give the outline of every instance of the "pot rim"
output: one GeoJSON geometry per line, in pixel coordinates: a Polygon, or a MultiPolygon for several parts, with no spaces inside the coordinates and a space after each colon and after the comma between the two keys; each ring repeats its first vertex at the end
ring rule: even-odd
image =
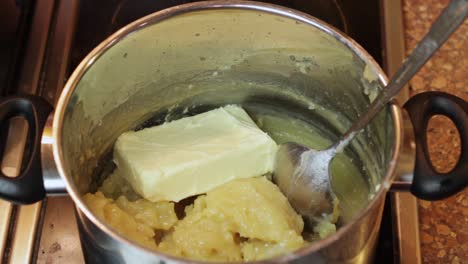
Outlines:
{"type": "MultiPolygon", "coordinates": [[[[104,40],[87,55],[76,68],[66,83],[58,101],[53,122],[53,154],[57,169],[65,184],[67,191],[81,212],[94,224],[114,239],[124,244],[135,247],[157,257],[175,262],[186,263],[214,263],[187,260],[149,249],[138,244],[122,236],[92,213],[81,199],[81,195],[65,171],[63,163],[62,140],[62,127],[65,111],[72,94],[83,76],[99,57],[121,40],[131,34],[146,27],[154,25],[166,19],[175,17],[182,14],[199,11],[222,9],[235,9],[262,12],[280,16],[298,21],[314,27],[332,36],[345,45],[369,66],[372,71],[377,73],[378,79],[383,86],[387,85],[388,80],[384,72],[371,56],[357,43],[338,29],[312,16],[302,12],[273,4],[238,0],[220,0],[216,1],[207,1],[185,4],[172,7],[150,14],[131,23],[122,28],[104,40]]],[[[402,118],[400,108],[392,101],[390,108],[395,130],[392,154],[386,174],[382,181],[379,189],[366,207],[347,224],[339,228],[335,234],[300,249],[292,253],[270,259],[266,262],[279,262],[290,261],[310,254],[326,247],[346,234],[358,220],[362,218],[370,212],[387,192],[395,175],[396,163],[399,154],[402,134],[402,118]]],[[[266,261],[255,261],[250,263],[263,263],[266,261]]]]}

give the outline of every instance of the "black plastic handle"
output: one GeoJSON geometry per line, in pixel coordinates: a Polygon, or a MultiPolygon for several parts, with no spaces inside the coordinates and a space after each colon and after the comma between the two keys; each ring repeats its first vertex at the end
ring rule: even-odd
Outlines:
{"type": "Polygon", "coordinates": [[[436,200],[446,198],[464,189],[468,184],[468,103],[462,99],[446,93],[438,92],[425,92],[412,97],[404,106],[410,117],[414,128],[416,148],[416,159],[413,182],[411,186],[411,191],[416,197],[426,200],[436,200]],[[438,173],[434,168],[430,160],[429,155],[426,132],[428,123],[430,118],[435,115],[443,115],[449,118],[453,121],[459,132],[461,140],[461,155],[457,164],[449,173],[438,173]]]}
{"type": "MultiPolygon", "coordinates": [[[[41,157],[41,144],[42,132],[49,115],[53,110],[52,106],[46,101],[39,97],[26,95],[24,96],[13,96],[4,98],[0,100],[0,122],[2,131],[0,131],[4,136],[9,128],[4,124],[14,117],[23,117],[27,120],[29,128],[28,131],[28,146],[25,148],[29,150],[24,163],[23,169],[17,177],[12,178],[5,176],[0,170],[0,198],[22,204],[30,204],[42,200],[45,196],[45,191],[42,178],[41,157]]],[[[6,140],[0,140],[0,161],[3,156],[6,140]]]]}

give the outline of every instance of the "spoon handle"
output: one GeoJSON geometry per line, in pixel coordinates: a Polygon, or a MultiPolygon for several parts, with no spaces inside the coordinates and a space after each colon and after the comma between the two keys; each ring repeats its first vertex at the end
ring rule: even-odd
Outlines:
{"type": "Polygon", "coordinates": [[[384,107],[420,69],[432,55],[463,22],[467,15],[468,11],[468,0],[452,0],[448,6],[444,9],[421,42],[416,47],[396,73],[394,74],[386,88],[382,90],[376,99],[372,103],[366,113],[362,114],[359,118],[348,130],[335,145],[336,148],[344,147],[356,134],[356,132],[364,128],[372,120],[375,115],[381,111],[384,107]]]}

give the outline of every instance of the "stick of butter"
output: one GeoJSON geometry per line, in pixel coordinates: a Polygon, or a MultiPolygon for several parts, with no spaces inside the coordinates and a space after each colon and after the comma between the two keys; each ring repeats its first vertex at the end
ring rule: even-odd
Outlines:
{"type": "Polygon", "coordinates": [[[273,171],[277,145],[266,133],[260,130],[244,110],[240,106],[230,105],[190,117],[184,118],[157,126],[137,131],[124,132],[117,140],[114,147],[114,160],[121,175],[126,178],[136,192],[150,201],[172,201],[177,202],[185,198],[195,195],[205,193],[221,185],[234,179],[259,176],[273,171]]]}

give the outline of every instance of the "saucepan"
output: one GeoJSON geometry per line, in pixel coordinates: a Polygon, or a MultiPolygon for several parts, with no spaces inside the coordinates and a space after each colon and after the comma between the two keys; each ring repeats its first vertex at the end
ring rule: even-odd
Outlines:
{"type": "MultiPolygon", "coordinates": [[[[0,106],[0,120],[4,123],[13,117],[23,116],[29,123],[27,159],[21,175],[15,178],[0,176],[0,197],[18,203],[31,203],[41,200],[47,195],[68,192],[75,204],[80,235],[86,260],[95,263],[187,263],[185,260],[147,249],[123,237],[94,215],[84,203],[82,197],[86,192],[95,191],[110,160],[113,143],[122,132],[147,124],[157,124],[192,113],[202,112],[226,104],[241,104],[260,126],[279,140],[292,140],[317,148],[324,148],[338,137],[361,114],[388,80],[383,71],[367,52],[351,39],[320,20],[300,12],[270,4],[242,1],[209,1],[176,6],[147,16],[121,29],[96,47],[79,65],[68,80],[55,110],[41,98],[32,96],[15,96],[2,99],[0,106]]],[[[371,261],[359,255],[364,251],[373,252],[381,218],[385,195],[392,187],[402,139],[402,111],[396,103],[392,101],[345,150],[343,159],[338,158],[332,181],[333,188],[339,198],[342,213],[336,233],[292,253],[274,258],[270,262],[310,263],[371,261]]],[[[404,106],[412,120],[416,137],[416,163],[411,190],[415,196],[426,199],[439,199],[447,197],[466,187],[468,168],[468,104],[453,95],[432,92],[414,96],[404,106]],[[462,141],[462,154],[453,171],[443,174],[435,171],[429,159],[425,130],[430,118],[437,114],[446,115],[456,124],[462,141]]]]}

